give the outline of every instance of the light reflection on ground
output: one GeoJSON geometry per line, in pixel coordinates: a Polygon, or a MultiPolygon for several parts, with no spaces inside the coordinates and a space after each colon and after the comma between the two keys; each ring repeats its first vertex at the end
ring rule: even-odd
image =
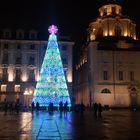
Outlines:
{"type": "Polygon", "coordinates": [[[43,111],[31,113],[32,112],[23,112],[17,115],[18,114],[10,114],[4,115],[4,113],[0,111],[0,140],[82,140],[136,140],[140,140],[140,129],[139,131],[140,125],[140,112],[132,112],[128,110],[119,111],[115,110],[116,111],[109,111],[103,112],[103,118],[97,118],[96,120],[91,112],[86,112],[82,117],[80,114],[76,113],[68,112],[66,116],[64,113],[60,114],[59,112],[55,112],[52,114],[47,113],[49,112],[43,112],[43,111]]]}
{"type": "Polygon", "coordinates": [[[67,115],[61,114],[59,112],[55,112],[52,114],[51,114],[44,112],[34,112],[33,114],[33,118],[34,118],[32,122],[32,139],[63,139],[72,139],[72,128],[71,124],[68,123],[67,119],[71,118],[72,117],[71,113],[67,113],[67,115]]]}

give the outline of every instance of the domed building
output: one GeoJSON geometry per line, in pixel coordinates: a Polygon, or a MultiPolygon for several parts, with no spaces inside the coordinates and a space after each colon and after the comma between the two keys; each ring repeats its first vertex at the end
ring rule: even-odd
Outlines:
{"type": "Polygon", "coordinates": [[[109,36],[118,36],[129,37],[135,39],[136,39],[136,26],[135,22],[131,20],[128,16],[122,15],[122,7],[119,5],[115,3],[117,2],[112,2],[112,3],[104,5],[103,6],[99,8],[99,11],[100,17],[99,17],[94,21],[90,23],[88,31],[88,41],[92,41],[97,39],[97,38],[109,36]]]}
{"type": "Polygon", "coordinates": [[[81,48],[81,52],[79,60],[77,66],[76,64],[75,85],[74,89],[75,95],[75,103],[77,104],[83,102],[85,105],[90,106],[95,102],[99,103],[99,102],[103,105],[107,105],[113,107],[136,107],[140,106],[140,77],[139,73],[140,69],[140,44],[137,38],[136,33],[136,26],[135,22],[128,17],[122,14],[122,8],[117,2],[114,1],[107,3],[99,8],[99,17],[93,21],[89,24],[89,28],[87,30],[87,42],[81,48]]]}

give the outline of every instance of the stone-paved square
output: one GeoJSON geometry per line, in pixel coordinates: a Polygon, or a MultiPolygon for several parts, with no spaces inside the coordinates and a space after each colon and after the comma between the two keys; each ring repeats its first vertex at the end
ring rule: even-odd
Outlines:
{"type": "Polygon", "coordinates": [[[84,112],[83,116],[75,112],[68,112],[67,115],[61,114],[57,111],[50,115],[47,111],[33,112],[34,113],[28,112],[21,112],[17,115],[18,114],[13,114],[7,113],[7,115],[4,114],[4,112],[0,112],[0,140],[140,140],[140,113],[139,111],[135,112],[128,110],[113,110],[109,111],[104,111],[102,115],[104,116],[101,118],[94,118],[93,113],[89,111],[84,112]]]}

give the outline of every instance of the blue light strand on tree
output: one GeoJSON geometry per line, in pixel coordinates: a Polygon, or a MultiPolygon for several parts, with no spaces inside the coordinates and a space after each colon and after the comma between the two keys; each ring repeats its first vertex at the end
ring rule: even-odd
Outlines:
{"type": "Polygon", "coordinates": [[[39,102],[40,106],[47,106],[51,103],[55,104],[53,105],[55,106],[59,106],[59,103],[62,101],[64,104],[67,100],[68,106],[71,106],[71,103],[68,90],[64,72],[61,57],[60,52],[58,46],[57,40],[57,36],[55,34],[58,30],[56,26],[52,25],[53,26],[50,26],[48,30],[50,34],[49,36],[47,48],[44,58],[41,68],[40,75],[39,79],[36,85],[36,88],[34,93],[33,100],[34,103],[39,102]]]}

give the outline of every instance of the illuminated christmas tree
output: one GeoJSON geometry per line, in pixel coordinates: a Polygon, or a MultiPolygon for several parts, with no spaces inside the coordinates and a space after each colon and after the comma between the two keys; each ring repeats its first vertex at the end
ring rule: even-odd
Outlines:
{"type": "Polygon", "coordinates": [[[61,101],[64,103],[67,101],[69,107],[71,104],[68,90],[64,72],[62,63],[61,58],[60,52],[58,47],[57,38],[56,34],[58,30],[56,26],[53,25],[48,28],[49,34],[50,32],[48,43],[46,52],[44,58],[41,68],[40,75],[39,79],[36,85],[36,88],[34,92],[33,101],[34,103],[39,102],[40,106],[47,106],[51,103],[53,103],[54,106],[58,106],[61,101]]]}

